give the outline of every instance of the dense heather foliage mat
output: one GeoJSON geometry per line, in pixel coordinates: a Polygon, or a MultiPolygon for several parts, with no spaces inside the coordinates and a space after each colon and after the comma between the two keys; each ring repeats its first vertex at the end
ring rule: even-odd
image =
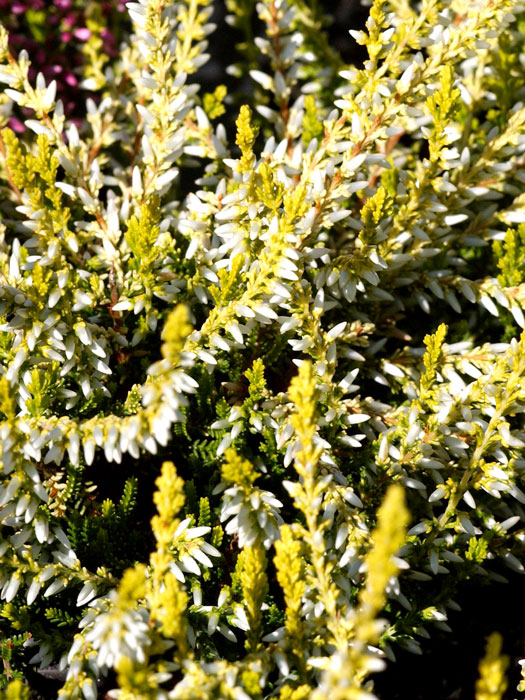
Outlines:
{"type": "MultiPolygon", "coordinates": [[[[17,52],[0,29],[0,188],[0,419],[0,641],[7,698],[35,698],[49,682],[60,700],[106,696],[123,700],[208,698],[304,700],[371,698],[373,675],[402,649],[420,654],[434,631],[447,631],[449,611],[458,611],[457,592],[482,581],[504,583],[504,568],[523,573],[524,538],[525,274],[525,105],[524,6],[515,0],[374,0],[365,29],[350,33],[367,57],[361,68],[346,64],[327,38],[328,20],[315,0],[226,0],[228,15],[219,32],[231,32],[239,60],[228,68],[230,92],[222,83],[206,93],[191,77],[206,64],[213,8],[210,0],[140,0],[121,12],[78,10],[78,39],[86,42],[74,74],[89,95],[85,105],[65,110],[66,88],[31,66],[26,49],[17,52]],[[121,48],[108,47],[108,20],[121,48]]],[[[477,697],[497,700],[504,692],[506,662],[499,635],[492,635],[480,667],[477,697]]]]}

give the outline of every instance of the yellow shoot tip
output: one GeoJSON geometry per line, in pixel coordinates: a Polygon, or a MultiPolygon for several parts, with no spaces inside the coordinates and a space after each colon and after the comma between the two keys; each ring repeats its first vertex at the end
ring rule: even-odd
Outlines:
{"type": "Polygon", "coordinates": [[[368,574],[366,587],[361,591],[360,598],[362,609],[362,618],[371,619],[382,610],[386,600],[385,590],[389,580],[397,573],[398,568],[392,558],[401,547],[405,539],[407,526],[409,522],[409,512],[405,504],[404,492],[401,486],[391,484],[378,511],[378,524],[372,534],[372,546],[366,558],[368,574]]]}
{"type": "Polygon", "coordinates": [[[502,638],[499,633],[494,632],[487,638],[486,652],[484,657],[479,664],[479,677],[476,683],[476,700],[501,700],[507,687],[507,683],[505,673],[509,663],[509,657],[502,654],[502,638]]]}

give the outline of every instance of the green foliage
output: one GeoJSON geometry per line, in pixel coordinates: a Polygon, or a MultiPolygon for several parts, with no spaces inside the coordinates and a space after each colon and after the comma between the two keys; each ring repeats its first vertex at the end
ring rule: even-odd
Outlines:
{"type": "Polygon", "coordinates": [[[15,661],[23,646],[31,636],[26,633],[24,634],[15,634],[6,639],[0,640],[0,657],[2,665],[0,676],[0,691],[4,700],[29,700],[30,696],[30,689],[22,683],[25,680],[23,670],[17,668],[15,661]]]}
{"type": "Polygon", "coordinates": [[[138,490],[138,480],[133,476],[126,480],[121,497],[117,503],[107,497],[102,503],[82,514],[77,512],[70,515],[66,530],[69,540],[83,565],[93,569],[100,560],[117,575],[137,559],[147,553],[149,542],[134,522],[138,490]]]}
{"type": "Polygon", "coordinates": [[[73,616],[66,611],[59,608],[46,608],[44,613],[47,620],[58,627],[66,627],[73,628],[79,621],[79,616],[73,616]]]}

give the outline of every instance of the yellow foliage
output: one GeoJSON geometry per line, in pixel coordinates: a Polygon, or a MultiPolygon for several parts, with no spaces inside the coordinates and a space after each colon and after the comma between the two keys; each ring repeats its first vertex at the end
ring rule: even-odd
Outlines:
{"type": "Polygon", "coordinates": [[[509,662],[509,657],[501,653],[502,651],[502,636],[495,631],[488,637],[486,648],[486,653],[479,666],[479,677],[476,683],[476,700],[501,700],[507,687],[507,683],[505,675],[509,662]]]}

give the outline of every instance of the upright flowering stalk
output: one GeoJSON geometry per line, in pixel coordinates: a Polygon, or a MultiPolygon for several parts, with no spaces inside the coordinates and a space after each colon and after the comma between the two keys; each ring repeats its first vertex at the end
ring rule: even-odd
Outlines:
{"type": "MultiPolygon", "coordinates": [[[[371,536],[372,547],[365,560],[367,571],[367,582],[360,595],[358,608],[353,610],[342,602],[334,574],[334,564],[327,558],[325,532],[331,521],[319,517],[330,476],[319,472],[318,466],[323,447],[316,445],[318,415],[316,383],[310,362],[304,361],[300,366],[298,376],[292,380],[289,395],[295,406],[295,411],[290,420],[296,434],[295,467],[300,478],[299,482],[287,484],[287,488],[304,517],[305,527],[296,526],[296,533],[308,547],[306,575],[317,597],[316,616],[320,618],[320,610],[324,610],[324,621],[337,651],[331,659],[309,659],[312,665],[325,668],[325,677],[315,697],[354,697],[367,674],[377,666],[368,656],[366,644],[377,642],[383,625],[376,620],[386,601],[386,586],[399,569],[392,559],[404,542],[409,517],[404,502],[402,489],[397,486],[392,487],[378,512],[378,527],[371,536]]],[[[283,542],[277,546],[276,564],[286,597],[287,607],[287,630],[296,653],[301,648],[296,645],[301,638],[301,623],[297,616],[298,606],[305,588],[299,584],[297,564],[284,573],[285,552],[299,551],[287,528],[283,532],[283,542]]]]}
{"type": "Polygon", "coordinates": [[[351,621],[352,632],[349,637],[352,641],[333,655],[328,666],[324,672],[319,688],[314,691],[312,695],[316,700],[322,700],[334,697],[342,700],[367,697],[368,693],[363,687],[367,675],[383,668],[383,662],[377,656],[371,655],[369,645],[376,644],[384,627],[384,621],[376,618],[386,603],[386,589],[390,579],[398,573],[399,568],[393,557],[399,550],[405,539],[409,516],[404,503],[403,489],[395,485],[390,487],[378,512],[378,524],[371,537],[371,548],[365,559],[367,574],[366,583],[359,595],[357,608],[349,612],[348,616],[351,621]]]}
{"type": "Polygon", "coordinates": [[[301,364],[297,377],[292,380],[289,393],[296,410],[290,419],[297,441],[294,465],[301,480],[287,486],[296,506],[305,517],[305,527],[300,533],[309,548],[312,565],[310,574],[319,601],[325,610],[327,627],[337,648],[341,648],[345,645],[347,632],[340,622],[337,603],[339,593],[331,575],[333,567],[325,556],[326,546],[323,532],[326,528],[326,522],[321,521],[320,516],[324,493],[327,483],[330,479],[328,475],[322,476],[318,470],[318,463],[323,449],[315,443],[318,416],[317,411],[318,394],[316,390],[316,380],[312,372],[311,362],[306,361],[301,364]]]}
{"type": "Polygon", "coordinates": [[[174,465],[166,461],[163,466],[161,475],[156,482],[158,489],[153,497],[159,513],[152,519],[152,528],[157,544],[157,550],[151,555],[150,562],[152,570],[151,576],[147,583],[147,589],[151,620],[158,623],[162,634],[168,638],[176,640],[181,654],[186,651],[186,632],[183,614],[187,603],[187,599],[170,567],[172,559],[169,552],[169,546],[173,541],[180,523],[176,517],[184,502],[182,491],[183,483],[176,473],[174,465]]]}

